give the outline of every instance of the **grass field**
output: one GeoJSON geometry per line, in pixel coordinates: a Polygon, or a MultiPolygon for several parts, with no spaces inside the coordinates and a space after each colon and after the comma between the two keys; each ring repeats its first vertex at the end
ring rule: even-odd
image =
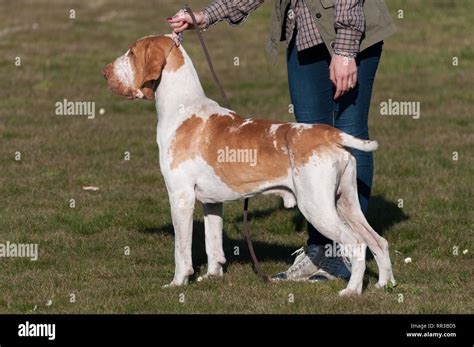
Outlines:
{"type": "MultiPolygon", "coordinates": [[[[171,289],[161,288],[172,279],[174,269],[173,236],[168,199],[158,165],[158,150],[155,142],[156,116],[153,103],[133,102],[109,93],[101,73],[103,66],[125,51],[136,38],[169,32],[164,18],[173,14],[183,4],[166,0],[154,1],[99,0],[95,1],[0,1],[0,243],[38,243],[39,261],[16,258],[0,258],[0,313],[414,313],[474,313],[473,256],[473,228],[474,128],[473,119],[474,42],[471,27],[474,20],[474,4],[471,0],[386,1],[394,17],[403,8],[405,19],[395,19],[400,31],[386,42],[376,82],[370,118],[371,136],[381,144],[375,155],[375,179],[368,221],[390,242],[395,276],[400,285],[391,290],[376,290],[376,263],[369,260],[363,296],[343,299],[336,293],[346,285],[343,281],[316,284],[294,283],[263,284],[253,272],[241,231],[242,201],[225,206],[225,246],[228,262],[224,278],[171,289]],[[84,116],[56,116],[55,103],[63,100],[93,101],[106,112],[91,119],[84,116]],[[379,115],[379,104],[389,99],[421,102],[421,117],[379,115]],[[97,192],[84,191],[81,187],[91,185],[101,187],[97,192]],[[453,57],[459,57],[459,66],[453,66],[453,57]],[[75,10],[76,19],[69,19],[71,9],[75,10]],[[70,199],[75,199],[76,207],[70,209],[70,199]],[[21,57],[21,66],[15,66],[16,57],[21,57]],[[21,152],[21,160],[15,160],[15,152],[21,152]],[[124,152],[130,152],[130,160],[124,160],[124,152]],[[236,245],[241,251],[234,255],[236,245]]],[[[268,63],[263,50],[268,34],[270,0],[241,27],[232,28],[222,23],[205,34],[218,71],[235,109],[241,115],[292,121],[283,53],[277,66],[268,63]],[[240,60],[239,67],[233,65],[236,55],[240,60]]],[[[286,268],[293,260],[290,254],[306,242],[305,224],[297,211],[283,209],[277,197],[259,197],[251,200],[251,231],[265,271],[272,273],[286,268]]],[[[187,33],[184,44],[195,64],[207,94],[220,102],[195,34],[187,33]]],[[[202,210],[199,204],[195,214],[193,257],[197,275],[205,272],[205,257],[202,210]]],[[[190,0],[190,5],[197,9],[207,2],[190,0]]]]}

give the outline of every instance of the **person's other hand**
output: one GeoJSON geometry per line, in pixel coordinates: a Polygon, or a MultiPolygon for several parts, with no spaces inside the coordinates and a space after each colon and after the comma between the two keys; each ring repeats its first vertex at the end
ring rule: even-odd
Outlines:
{"type": "MultiPolygon", "coordinates": [[[[180,42],[178,37],[178,33],[191,28],[194,28],[192,19],[190,14],[180,9],[173,17],[167,18],[168,22],[172,29],[172,37],[177,46],[179,46],[180,42]]],[[[199,28],[203,28],[206,24],[205,17],[202,12],[194,12],[194,15],[199,28]]]]}
{"type": "Polygon", "coordinates": [[[357,67],[356,62],[354,58],[349,58],[334,54],[331,60],[330,69],[330,79],[336,88],[336,92],[334,98],[335,101],[337,99],[342,95],[355,87],[357,83],[357,67]]]}

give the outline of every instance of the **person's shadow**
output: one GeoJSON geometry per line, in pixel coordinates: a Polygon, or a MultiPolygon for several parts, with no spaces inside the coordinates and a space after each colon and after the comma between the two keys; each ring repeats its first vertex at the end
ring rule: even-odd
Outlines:
{"type": "MultiPolygon", "coordinates": [[[[386,199],[382,196],[373,196],[370,200],[369,210],[367,219],[371,225],[380,235],[384,235],[387,230],[394,225],[409,218],[395,203],[386,199]]],[[[253,241],[255,252],[259,260],[263,262],[268,261],[283,261],[290,264],[293,260],[290,254],[294,251],[294,247],[257,240],[253,241]]],[[[229,237],[224,230],[223,237],[224,252],[227,260],[227,266],[233,263],[253,263],[248,251],[246,241],[243,236],[235,239],[229,237]]],[[[205,252],[204,229],[204,222],[193,221],[193,241],[192,250],[195,273],[199,273],[200,268],[207,264],[207,257],[205,252]]],[[[249,210],[249,227],[252,231],[252,220],[271,218],[271,216],[278,208],[283,208],[282,204],[277,208],[257,209],[249,210]]],[[[166,224],[166,225],[154,228],[148,228],[140,230],[141,232],[174,236],[173,224],[166,224]]],[[[293,219],[294,230],[300,232],[305,230],[306,225],[306,221],[300,213],[296,213],[293,219]]],[[[237,224],[242,222],[241,218],[236,218],[229,223],[237,224]]],[[[367,252],[369,259],[373,258],[370,252],[367,252]]],[[[236,228],[242,229],[242,224],[236,228]]]]}

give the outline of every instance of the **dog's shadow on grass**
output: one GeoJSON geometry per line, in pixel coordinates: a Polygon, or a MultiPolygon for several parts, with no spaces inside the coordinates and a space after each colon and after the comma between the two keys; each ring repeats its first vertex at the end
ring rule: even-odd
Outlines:
{"type": "Polygon", "coordinates": [[[369,222],[373,229],[383,236],[387,230],[396,224],[409,219],[409,216],[403,212],[402,208],[399,208],[397,204],[391,201],[387,200],[381,196],[375,196],[370,198],[369,210],[367,218],[369,222]]]}
{"type": "MultiPolygon", "coordinates": [[[[244,237],[238,238],[230,238],[224,231],[223,240],[224,251],[227,261],[226,266],[235,263],[252,263],[252,259],[248,250],[246,241],[244,237]]],[[[289,255],[294,251],[294,247],[286,246],[279,244],[270,243],[257,240],[252,240],[258,259],[263,262],[268,261],[289,261],[289,255]]],[[[205,252],[204,223],[199,221],[193,221],[193,239],[192,248],[193,266],[197,274],[201,273],[201,268],[207,266],[207,256],[205,252]]],[[[140,231],[147,233],[169,235],[174,237],[174,228],[170,223],[161,227],[155,228],[148,228],[140,231]]],[[[260,216],[259,212],[251,214],[253,217],[260,216]]]]}
{"type": "MultiPolygon", "coordinates": [[[[371,197],[369,210],[367,219],[372,226],[380,235],[384,235],[386,231],[394,225],[409,218],[395,203],[386,199],[382,196],[371,197]]],[[[253,242],[258,259],[264,262],[269,261],[284,262],[291,263],[292,259],[289,255],[294,251],[294,247],[286,246],[257,240],[253,242]]],[[[229,237],[224,231],[223,238],[224,250],[227,261],[227,265],[234,263],[253,263],[248,251],[246,241],[243,237],[234,239],[229,237]]],[[[194,221],[193,224],[193,246],[192,244],[193,263],[197,273],[200,273],[201,268],[207,264],[207,257],[205,252],[204,229],[204,222],[194,221]]],[[[261,209],[254,209],[249,212],[249,222],[256,219],[269,218],[279,208],[284,208],[280,207],[261,209]]],[[[162,234],[174,236],[174,229],[172,224],[168,224],[163,226],[155,228],[148,228],[140,231],[147,233],[162,234]]],[[[306,220],[299,212],[292,219],[295,231],[301,230],[305,230],[306,220]]],[[[240,217],[231,221],[231,223],[241,223],[240,217]]],[[[373,258],[370,252],[367,252],[369,260],[373,258]]],[[[375,274],[369,272],[367,275],[371,276],[375,276],[375,274]]]]}
{"type": "MultiPolygon", "coordinates": [[[[368,222],[377,233],[382,236],[384,235],[386,231],[396,224],[409,218],[395,203],[386,199],[382,196],[374,196],[370,198],[369,209],[367,217],[368,222]]],[[[295,226],[295,230],[305,229],[307,223],[305,219],[301,214],[297,214],[293,219],[293,223],[295,226]]]]}

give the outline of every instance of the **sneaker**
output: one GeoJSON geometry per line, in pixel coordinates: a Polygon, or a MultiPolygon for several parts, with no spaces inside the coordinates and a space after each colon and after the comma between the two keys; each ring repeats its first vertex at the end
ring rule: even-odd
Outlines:
{"type": "Polygon", "coordinates": [[[324,251],[324,246],[319,245],[315,246],[308,246],[308,253],[313,252],[319,256],[313,256],[314,261],[319,268],[320,269],[307,279],[312,282],[331,280],[338,278],[341,278],[345,280],[349,280],[351,273],[351,265],[347,257],[327,257],[324,251]]]}
{"type": "Polygon", "coordinates": [[[312,259],[305,251],[303,247],[292,253],[292,255],[296,255],[294,262],[286,271],[275,274],[277,275],[272,276],[272,280],[277,281],[283,280],[302,281],[306,280],[320,269],[316,266],[312,259]]]}

